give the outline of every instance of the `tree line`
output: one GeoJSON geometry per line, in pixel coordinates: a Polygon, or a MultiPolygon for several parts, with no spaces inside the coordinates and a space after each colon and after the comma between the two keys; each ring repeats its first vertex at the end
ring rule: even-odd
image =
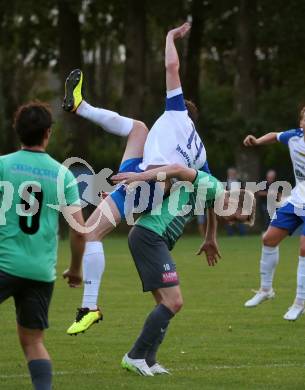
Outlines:
{"type": "Polygon", "coordinates": [[[60,106],[65,78],[72,69],[80,67],[85,73],[85,95],[90,103],[108,108],[145,121],[149,127],[164,109],[165,86],[164,73],[164,50],[165,36],[168,29],[186,20],[192,20],[192,29],[188,39],[179,44],[182,80],[185,97],[194,101],[199,107],[200,115],[197,127],[207,147],[209,163],[213,171],[222,179],[227,166],[234,165],[242,172],[244,179],[254,180],[261,176],[264,169],[275,167],[284,178],[291,177],[288,153],[281,146],[255,150],[244,149],[241,144],[243,137],[250,132],[259,135],[265,132],[290,128],[298,125],[298,112],[305,101],[302,88],[305,80],[303,47],[305,35],[305,26],[303,19],[305,4],[302,0],[276,0],[272,1],[254,0],[153,0],[43,0],[16,0],[9,2],[0,0],[0,153],[7,153],[16,149],[17,141],[12,129],[12,117],[17,105],[34,98],[50,101],[55,108],[55,121],[50,152],[61,161],[72,155],[82,157],[97,168],[108,167],[116,169],[122,153],[123,141],[105,133],[90,123],[60,111],[60,106]]]}

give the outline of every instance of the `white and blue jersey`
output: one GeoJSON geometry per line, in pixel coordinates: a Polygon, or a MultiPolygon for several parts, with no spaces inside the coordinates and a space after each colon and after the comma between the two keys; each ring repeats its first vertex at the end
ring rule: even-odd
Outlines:
{"type": "Polygon", "coordinates": [[[154,124],[149,133],[144,148],[143,161],[139,167],[144,171],[150,166],[170,165],[175,163],[187,166],[191,168],[198,169],[202,168],[206,161],[206,150],[195,128],[194,124],[188,115],[181,87],[177,89],[167,92],[166,105],[165,111],[154,124]]]}
{"type": "MultiPolygon", "coordinates": [[[[176,164],[184,165],[192,168],[210,173],[206,159],[206,150],[195,128],[194,124],[188,115],[181,87],[177,89],[167,92],[165,112],[160,116],[151,129],[144,146],[143,159],[135,158],[123,162],[120,167],[119,172],[139,172],[147,170],[148,167],[176,164]]],[[[126,199],[125,186],[120,186],[110,194],[120,212],[121,217],[124,218],[126,213],[125,206],[125,197],[126,199]]],[[[152,201],[154,197],[155,183],[151,183],[151,189],[149,197],[149,203],[147,211],[151,210],[152,201]]],[[[138,206],[141,191],[137,191],[134,207],[138,206]]]]}
{"type": "Polygon", "coordinates": [[[278,141],[288,146],[293,167],[295,179],[295,185],[288,200],[288,202],[299,208],[304,208],[305,204],[305,195],[302,189],[305,184],[305,145],[304,138],[303,129],[299,128],[278,133],[278,141]]]}
{"type": "Polygon", "coordinates": [[[270,224],[272,226],[288,230],[291,235],[297,228],[303,224],[301,234],[305,236],[305,193],[304,189],[305,185],[305,146],[303,130],[304,129],[298,128],[278,133],[277,137],[278,141],[288,146],[293,167],[296,184],[292,191],[290,196],[282,207],[279,208],[275,213],[270,224]]]}

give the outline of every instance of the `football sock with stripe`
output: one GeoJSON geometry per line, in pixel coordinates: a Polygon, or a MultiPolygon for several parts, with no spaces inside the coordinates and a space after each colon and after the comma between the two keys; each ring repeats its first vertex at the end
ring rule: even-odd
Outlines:
{"type": "Polygon", "coordinates": [[[28,368],[30,372],[33,385],[34,389],[37,390],[51,390],[52,386],[52,365],[50,360],[44,359],[36,359],[38,360],[33,360],[29,361],[28,366],[28,368]]]}
{"type": "Polygon", "coordinates": [[[156,345],[162,337],[162,341],[164,337],[163,335],[166,331],[170,321],[173,317],[174,313],[170,310],[163,304],[158,304],[154,309],[148,316],[145,322],[141,333],[134,345],[128,354],[129,357],[133,359],[143,359],[147,357],[148,351],[156,345]]]}
{"type": "Polygon", "coordinates": [[[131,131],[133,126],[133,119],[122,116],[117,113],[112,111],[94,107],[89,104],[83,100],[79,106],[76,111],[77,114],[93,122],[97,125],[101,127],[106,131],[113,134],[124,137],[127,137],[131,131]]]}
{"type": "Polygon", "coordinates": [[[91,242],[87,242],[86,245],[83,260],[83,276],[84,288],[82,306],[84,308],[88,308],[91,310],[97,310],[97,305],[100,285],[102,277],[104,272],[105,266],[105,259],[102,242],[98,241],[93,241],[91,242]]]}
{"type": "Polygon", "coordinates": [[[272,288],[273,279],[274,275],[274,272],[279,260],[279,247],[271,247],[263,245],[260,263],[261,288],[267,290],[272,288]]]}

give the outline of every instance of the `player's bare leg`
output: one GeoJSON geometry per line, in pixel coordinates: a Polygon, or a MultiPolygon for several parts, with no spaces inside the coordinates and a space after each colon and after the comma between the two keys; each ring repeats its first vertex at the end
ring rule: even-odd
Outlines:
{"type": "Polygon", "coordinates": [[[50,357],[43,343],[43,331],[38,329],[28,329],[21,326],[17,324],[17,327],[20,343],[24,352],[24,354],[28,363],[28,367],[30,372],[33,385],[35,389],[47,389],[51,390],[52,382],[52,367],[50,357]]]}
{"type": "Polygon", "coordinates": [[[294,302],[283,317],[285,320],[294,321],[298,319],[305,311],[304,307],[305,299],[305,236],[301,234],[300,241],[300,245],[299,260],[297,272],[297,282],[296,297],[294,302]]]}
{"type": "Polygon", "coordinates": [[[260,288],[252,298],[245,303],[245,307],[252,308],[265,301],[274,298],[275,293],[272,287],[273,280],[275,269],[278,263],[279,259],[279,245],[282,240],[289,234],[288,230],[270,226],[269,227],[263,236],[263,242],[261,258],[260,263],[260,267],[261,283],[260,288]]]}
{"type": "MultiPolygon", "coordinates": [[[[89,227],[97,225],[95,229],[86,235],[86,246],[83,261],[83,268],[84,290],[83,299],[81,307],[77,310],[76,319],[66,332],[70,335],[76,335],[79,333],[83,333],[96,323],[103,318],[100,308],[98,306],[98,298],[100,285],[105,267],[105,259],[101,240],[114,229],[121,221],[121,215],[116,204],[109,195],[107,198],[102,201],[86,222],[86,226],[89,227]]],[[[133,121],[132,128],[128,136],[126,148],[121,162],[134,158],[141,158],[143,155],[144,145],[148,134],[148,130],[144,123],[137,121],[133,121]]]]}

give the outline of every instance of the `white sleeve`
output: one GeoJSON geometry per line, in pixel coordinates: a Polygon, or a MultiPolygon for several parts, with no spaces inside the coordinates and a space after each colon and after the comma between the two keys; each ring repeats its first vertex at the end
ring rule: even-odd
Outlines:
{"type": "Polygon", "coordinates": [[[178,95],[184,94],[183,93],[182,88],[180,87],[177,88],[172,90],[167,91],[167,98],[169,99],[178,95]]]}

